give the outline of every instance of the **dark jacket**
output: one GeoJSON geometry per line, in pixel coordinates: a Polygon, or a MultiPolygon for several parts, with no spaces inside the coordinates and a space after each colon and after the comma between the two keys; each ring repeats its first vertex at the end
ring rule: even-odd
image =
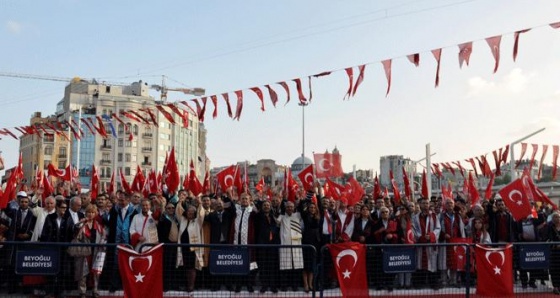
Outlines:
{"type": "Polygon", "coordinates": [[[42,242],[69,242],[73,239],[68,239],[66,233],[67,229],[67,225],[68,219],[63,216],[61,219],[60,229],[58,226],[57,221],[58,213],[52,213],[46,217],[41,235],[39,239],[42,242]]]}

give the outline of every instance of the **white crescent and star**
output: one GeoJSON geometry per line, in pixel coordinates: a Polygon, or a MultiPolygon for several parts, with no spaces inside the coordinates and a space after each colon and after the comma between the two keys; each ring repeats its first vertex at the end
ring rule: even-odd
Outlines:
{"type": "Polygon", "coordinates": [[[517,190],[511,190],[508,195],[508,199],[518,205],[522,205],[523,204],[522,199],[522,195],[521,191],[517,190]],[[514,200],[513,196],[515,195],[516,193],[519,197],[519,200],[514,200]]]}
{"type": "MultiPolygon", "coordinates": [[[[128,264],[131,271],[133,271],[132,264],[133,261],[137,259],[147,259],[148,261],[148,267],[146,271],[149,271],[152,265],[152,257],[151,255],[149,256],[130,256],[128,260],[128,264]]],[[[140,271],[137,275],[134,275],[136,279],[135,283],[142,282],[143,282],[143,278],[146,276],[141,273],[140,271]]]]}
{"type": "MultiPolygon", "coordinates": [[[[351,256],[352,257],[354,262],[353,263],[351,267],[352,268],[354,268],[357,262],[358,258],[358,257],[355,251],[351,249],[346,249],[342,251],[337,255],[336,265],[340,268],[340,261],[343,257],[347,256],[351,256]]],[[[344,279],[348,278],[349,280],[351,272],[347,268],[346,270],[341,273],[343,273],[343,277],[344,279]]]]}
{"type": "Polygon", "coordinates": [[[495,266],[493,268],[495,276],[496,275],[501,275],[501,268],[497,266],[497,265],[490,262],[489,257],[494,253],[498,253],[501,257],[502,261],[500,266],[503,266],[505,262],[505,253],[502,251],[488,251],[485,253],[485,257],[488,263],[495,266]]]}

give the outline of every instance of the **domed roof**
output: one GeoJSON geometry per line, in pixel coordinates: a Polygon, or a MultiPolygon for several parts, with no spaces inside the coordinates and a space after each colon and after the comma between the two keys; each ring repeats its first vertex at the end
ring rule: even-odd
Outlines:
{"type": "Polygon", "coordinates": [[[292,166],[297,165],[301,165],[303,164],[307,166],[313,164],[313,161],[309,158],[300,156],[293,161],[292,166]],[[302,160],[303,157],[303,162],[302,160]]]}

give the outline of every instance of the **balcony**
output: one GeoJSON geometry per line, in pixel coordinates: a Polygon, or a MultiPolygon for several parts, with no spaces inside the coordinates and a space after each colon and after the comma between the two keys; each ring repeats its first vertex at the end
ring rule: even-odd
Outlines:
{"type": "Polygon", "coordinates": [[[111,164],[111,160],[107,159],[102,159],[101,161],[100,159],[100,164],[103,165],[109,165],[111,164]]]}
{"type": "Polygon", "coordinates": [[[66,159],[67,158],[67,154],[58,154],[58,158],[61,159],[66,159]]]}
{"type": "Polygon", "coordinates": [[[146,162],[142,162],[142,166],[151,166],[152,164],[152,162],[148,162],[150,161],[146,162]]]}
{"type": "Polygon", "coordinates": [[[142,152],[152,152],[152,148],[150,147],[142,147],[142,152]]]}
{"type": "Polygon", "coordinates": [[[151,133],[143,133],[142,136],[144,138],[153,138],[153,134],[151,133]]]}
{"type": "Polygon", "coordinates": [[[112,148],[112,146],[110,145],[101,145],[100,148],[102,150],[111,150],[112,148]]]}

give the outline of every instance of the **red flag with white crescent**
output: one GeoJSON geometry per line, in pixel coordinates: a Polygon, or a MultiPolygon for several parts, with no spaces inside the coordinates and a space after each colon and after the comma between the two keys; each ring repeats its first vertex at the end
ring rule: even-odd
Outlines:
{"type": "Polygon", "coordinates": [[[307,101],[303,93],[301,79],[299,78],[293,80],[296,84],[296,88],[298,92],[298,96],[300,103],[306,103],[307,101]]]}
{"type": "Polygon", "coordinates": [[[316,172],[317,178],[336,177],[341,177],[343,174],[341,163],[341,155],[339,154],[328,153],[320,154],[314,153],[314,159],[316,168],[316,172]]]}
{"type": "Polygon", "coordinates": [[[264,86],[266,87],[269,93],[270,98],[272,103],[275,108],[278,101],[278,96],[276,92],[268,85],[264,86]]]}
{"type": "Polygon", "coordinates": [[[234,186],[234,179],[236,172],[236,167],[232,165],[223,170],[216,174],[216,177],[222,191],[223,192],[224,192],[230,187],[234,186]]]}
{"type": "Polygon", "coordinates": [[[514,296],[513,285],[512,245],[509,244],[504,247],[489,247],[477,244],[475,249],[477,273],[477,287],[476,291],[477,295],[492,297],[514,296]]]}
{"type": "Polygon", "coordinates": [[[360,86],[364,79],[365,73],[365,69],[366,65],[365,64],[358,67],[359,71],[359,73],[358,78],[357,78],[352,91],[352,96],[355,96],[356,93],[359,86],[360,86]]]}
{"type": "Polygon", "coordinates": [[[366,245],[355,242],[345,242],[338,244],[328,244],[327,246],[332,258],[332,262],[337,275],[342,297],[353,297],[360,298],[369,296],[366,268],[366,245]]]}
{"type": "Polygon", "coordinates": [[[524,30],[516,31],[514,35],[514,42],[513,55],[513,59],[515,63],[517,56],[518,52],[518,48],[519,38],[520,34],[523,33],[527,32],[531,29],[526,29],[524,30]]]}
{"type": "Polygon", "coordinates": [[[287,104],[290,100],[290,92],[288,84],[285,82],[280,82],[277,84],[280,84],[284,89],[286,93],[287,98],[286,103],[287,104]]]}
{"type": "Polygon", "coordinates": [[[472,52],[472,42],[468,42],[459,45],[459,55],[458,53],[460,68],[462,68],[464,62],[467,66],[469,66],[470,56],[472,52]]]}
{"type": "Polygon", "coordinates": [[[544,159],[545,159],[548,148],[548,145],[543,145],[543,150],[539,164],[537,179],[541,179],[541,177],[543,166],[544,159]]]}
{"type": "Polygon", "coordinates": [[[348,201],[348,206],[352,206],[354,205],[361,200],[365,192],[363,188],[357,180],[352,176],[351,175],[347,182],[345,191],[347,195],[348,201]]]}
{"type": "Polygon", "coordinates": [[[299,173],[298,172],[298,177],[302,183],[304,190],[308,191],[313,189],[314,187],[314,180],[315,182],[314,175],[314,169],[313,165],[310,165],[304,169],[299,173]]]}
{"type": "Polygon", "coordinates": [[[492,194],[492,189],[494,182],[495,176],[492,172],[492,176],[491,174],[489,182],[485,191],[485,199],[488,200],[491,198],[492,194]]]}
{"type": "Polygon", "coordinates": [[[237,90],[239,91],[235,91],[235,92],[237,99],[236,110],[235,115],[233,119],[235,120],[236,118],[239,122],[243,107],[243,94],[242,90],[237,90]]]}
{"type": "Polygon", "coordinates": [[[226,104],[228,115],[231,119],[233,115],[232,112],[231,105],[229,99],[229,94],[227,93],[223,93],[222,96],[223,97],[226,104]]]}
{"type": "Polygon", "coordinates": [[[144,297],[163,297],[163,244],[161,243],[141,253],[120,245],[118,246],[118,264],[125,298],[144,297]]]}
{"type": "Polygon", "coordinates": [[[496,73],[498,69],[499,65],[500,57],[500,48],[501,36],[496,36],[487,38],[486,39],[487,42],[490,47],[492,54],[495,60],[494,73],[496,73]]]}
{"type": "Polygon", "coordinates": [[[403,176],[403,180],[405,191],[405,196],[410,199],[411,197],[411,191],[410,182],[404,166],[402,168],[403,176]]]}
{"type": "Polygon", "coordinates": [[[515,168],[518,168],[522,161],[527,149],[527,143],[521,143],[521,151],[519,159],[516,163],[515,166],[515,168]]]}
{"type": "Polygon", "coordinates": [[[526,190],[523,185],[521,178],[517,179],[500,190],[499,193],[503,201],[510,211],[515,220],[519,220],[527,218],[531,213],[531,206],[528,198],[528,194],[526,190]]]}
{"type": "Polygon", "coordinates": [[[257,96],[261,104],[261,111],[265,111],[264,100],[264,96],[262,90],[258,87],[253,87],[249,89],[252,90],[257,96]]]}
{"type": "Polygon", "coordinates": [[[401,199],[400,195],[400,191],[398,188],[397,182],[395,181],[392,170],[389,171],[391,183],[393,190],[393,194],[395,202],[397,205],[400,204],[400,199],[401,199]]]}
{"type": "Polygon", "coordinates": [[[534,168],[533,167],[534,161],[535,161],[535,157],[538,151],[538,144],[531,144],[533,149],[533,150],[530,161],[529,168],[530,169],[534,168]]]}

